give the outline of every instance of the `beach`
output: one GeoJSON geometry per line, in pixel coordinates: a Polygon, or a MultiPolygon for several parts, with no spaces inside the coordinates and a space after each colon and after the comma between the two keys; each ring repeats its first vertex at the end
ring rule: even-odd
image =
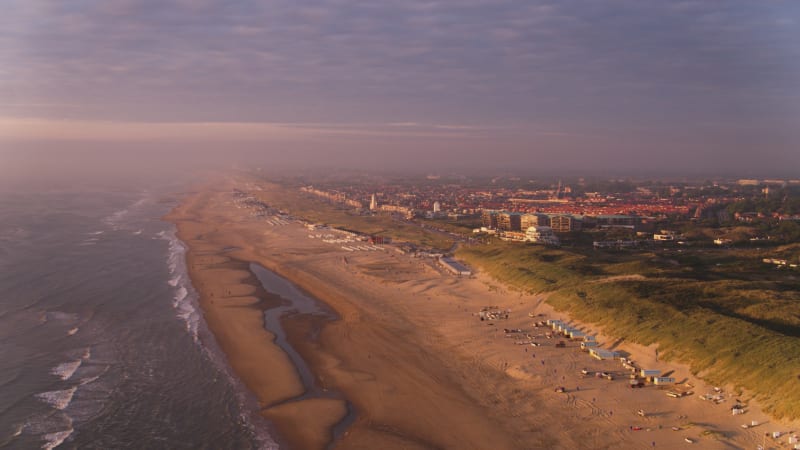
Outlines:
{"type": "Polygon", "coordinates": [[[177,225],[177,235],[187,246],[187,265],[205,320],[234,372],[256,399],[262,416],[274,424],[281,444],[298,449],[326,448],[332,443],[343,449],[380,448],[532,448],[675,448],[694,445],[703,448],[753,448],[765,441],[771,446],[786,445],[786,438],[765,438],[766,432],[797,430],[796,424],[773,422],[743,395],[745,414],[732,415],[731,408],[738,397],[730,386],[708,386],[679,364],[656,361],[655,350],[616,339],[612,330],[599,330],[571,320],[565,313],[552,310],[544,295],[517,293],[479,273],[471,277],[457,277],[444,272],[432,261],[403,254],[388,244],[377,249],[326,242],[295,220],[266,220],[234,202],[233,189],[245,189],[269,204],[271,186],[231,178],[202,186],[189,194],[165,219],[177,225]],[[673,399],[655,385],[630,390],[626,371],[617,360],[595,361],[573,341],[558,349],[533,322],[557,318],[594,334],[602,345],[623,352],[641,366],[669,373],[694,394],[673,399]],[[337,312],[337,321],[303,314],[285,316],[281,322],[288,341],[304,360],[314,377],[314,389],[301,379],[295,365],[264,325],[264,311],[281,303],[281,298],[265,290],[249,264],[256,263],[286,279],[337,312]],[[478,313],[487,306],[504,312],[502,319],[481,321],[478,313]],[[517,345],[518,334],[530,334],[538,345],[517,345]],[[615,380],[583,375],[582,368],[589,373],[612,372],[615,380]],[[708,392],[719,396],[719,403],[699,399],[708,392]],[[312,389],[320,395],[303,395],[312,389]]]}

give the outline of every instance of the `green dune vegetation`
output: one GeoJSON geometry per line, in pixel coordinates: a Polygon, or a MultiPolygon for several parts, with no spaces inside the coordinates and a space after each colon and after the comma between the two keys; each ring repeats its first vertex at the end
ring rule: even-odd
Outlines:
{"type": "MultiPolygon", "coordinates": [[[[760,260],[768,254],[754,250],[655,250],[648,252],[604,252],[568,250],[495,241],[488,244],[465,247],[458,250],[457,257],[483,270],[499,281],[526,292],[549,292],[548,302],[576,319],[602,327],[610,335],[645,345],[658,343],[660,354],[664,357],[689,364],[694,373],[715,384],[732,384],[746,396],[755,397],[764,409],[776,418],[800,418],[800,333],[800,272],[776,269],[760,260]]],[[[770,254],[798,254],[800,244],[769,250],[770,254]]]]}

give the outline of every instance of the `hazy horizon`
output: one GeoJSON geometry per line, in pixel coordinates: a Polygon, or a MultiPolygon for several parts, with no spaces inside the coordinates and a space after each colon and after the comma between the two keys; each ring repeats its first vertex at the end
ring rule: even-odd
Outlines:
{"type": "Polygon", "coordinates": [[[6,176],[30,176],[36,171],[145,171],[162,164],[173,170],[243,165],[295,170],[326,167],[415,172],[504,171],[577,174],[796,177],[800,159],[800,51],[800,4],[795,2],[631,1],[610,2],[501,0],[370,2],[357,0],[240,2],[233,4],[211,0],[64,2],[12,0],[0,21],[0,166],[6,176]]]}

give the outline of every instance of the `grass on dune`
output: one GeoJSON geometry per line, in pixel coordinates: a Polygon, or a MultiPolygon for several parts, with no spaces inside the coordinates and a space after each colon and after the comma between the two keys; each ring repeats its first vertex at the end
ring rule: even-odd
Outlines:
{"type": "Polygon", "coordinates": [[[767,411],[778,418],[800,418],[800,311],[800,293],[797,283],[759,277],[760,265],[746,273],[745,266],[731,261],[725,270],[720,269],[727,256],[719,254],[680,256],[675,259],[647,253],[617,255],[601,253],[597,255],[535,246],[495,242],[461,249],[457,255],[472,265],[480,268],[496,279],[523,291],[552,292],[547,301],[557,309],[569,312],[576,319],[601,326],[611,335],[646,345],[658,343],[662,355],[690,364],[692,371],[713,383],[731,383],[755,397],[767,411]]]}

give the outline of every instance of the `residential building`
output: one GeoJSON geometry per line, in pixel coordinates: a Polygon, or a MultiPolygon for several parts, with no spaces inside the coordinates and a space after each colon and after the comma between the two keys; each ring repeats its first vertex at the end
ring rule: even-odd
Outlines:
{"type": "Polygon", "coordinates": [[[497,229],[504,231],[521,231],[521,214],[512,212],[500,212],[497,216],[497,229]]]}
{"type": "Polygon", "coordinates": [[[498,211],[492,210],[483,210],[481,217],[482,222],[482,226],[491,229],[497,229],[498,221],[498,211]]]}
{"type": "Polygon", "coordinates": [[[550,221],[549,217],[545,214],[537,213],[530,213],[528,214],[523,214],[521,217],[521,230],[526,230],[532,226],[550,226],[550,221]]]}
{"type": "Polygon", "coordinates": [[[580,220],[576,217],[571,215],[551,215],[550,218],[550,228],[555,232],[562,232],[579,231],[581,228],[581,224],[580,220]]]}

